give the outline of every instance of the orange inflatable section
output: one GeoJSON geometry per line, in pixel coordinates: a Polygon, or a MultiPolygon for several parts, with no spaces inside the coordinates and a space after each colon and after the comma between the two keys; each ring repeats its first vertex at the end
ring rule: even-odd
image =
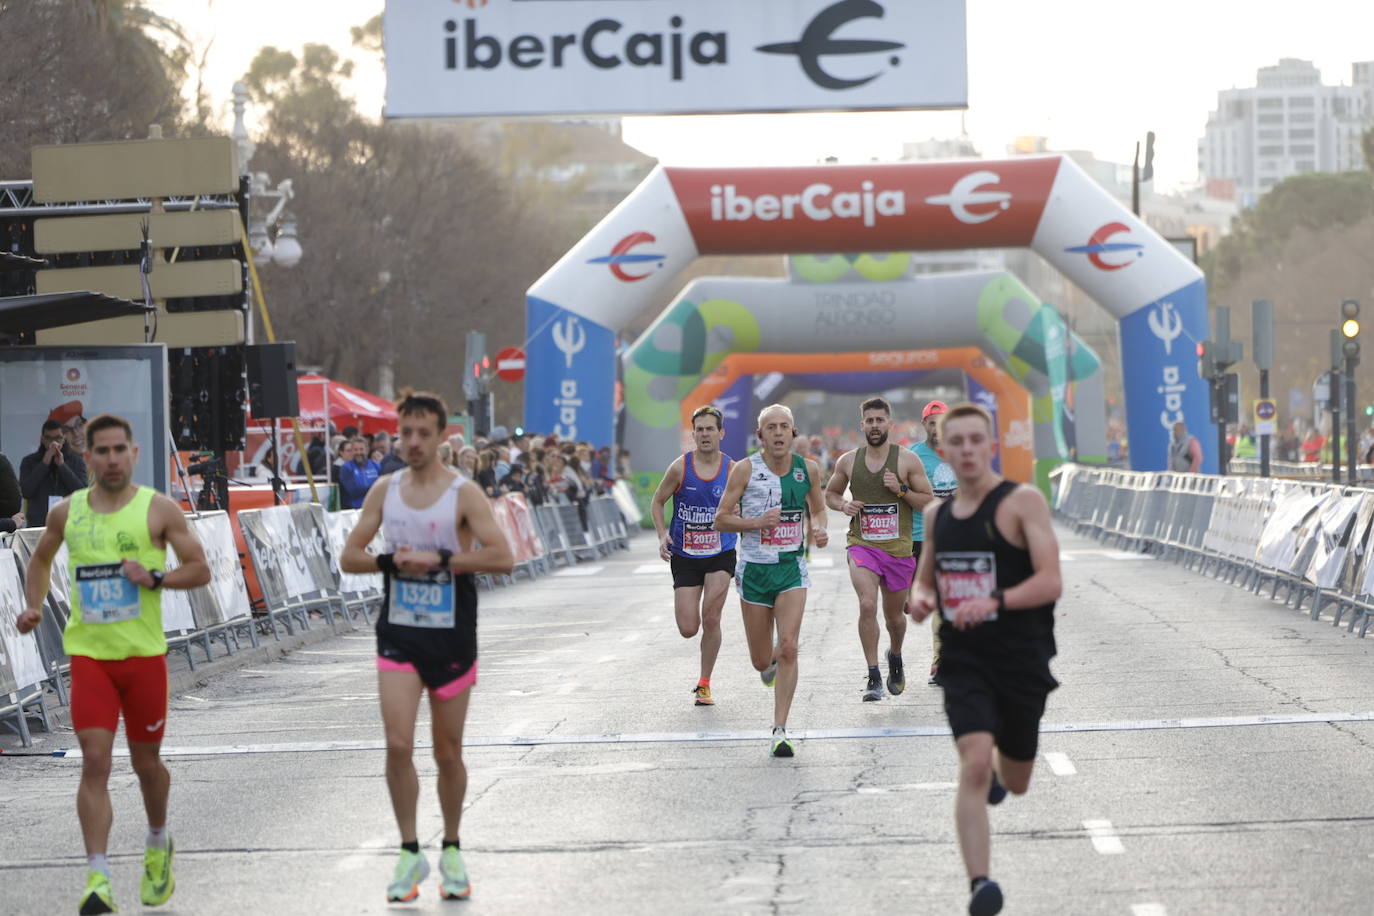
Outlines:
{"type": "Polygon", "coordinates": [[[1034,481],[1034,449],[1029,394],[1005,372],[992,363],[978,347],[933,350],[870,351],[848,353],[784,354],[739,353],[728,356],[715,371],[705,377],[681,403],[682,428],[690,428],[690,412],[700,404],[714,402],[742,375],[776,372],[784,373],[867,372],[888,370],[911,371],[930,369],[960,369],[997,396],[998,436],[1004,477],[1029,484],[1034,481]]]}

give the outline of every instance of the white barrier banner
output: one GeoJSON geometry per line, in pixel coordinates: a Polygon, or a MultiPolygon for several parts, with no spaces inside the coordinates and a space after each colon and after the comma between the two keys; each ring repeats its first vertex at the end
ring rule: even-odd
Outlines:
{"type": "Polygon", "coordinates": [[[0,551],[0,693],[8,693],[31,686],[43,679],[45,673],[37,641],[32,633],[22,635],[18,632],[15,617],[24,609],[24,591],[13,551],[3,547],[0,551]],[[11,676],[14,683],[6,683],[11,676]]]}
{"type": "Polygon", "coordinates": [[[204,515],[192,523],[204,546],[212,577],[210,587],[224,621],[247,616],[251,613],[251,604],[244,580],[237,547],[228,515],[223,513],[213,513],[204,515]]]}
{"type": "MultiPolygon", "coordinates": [[[[196,626],[191,600],[191,590],[167,589],[159,592],[161,600],[163,629],[164,633],[175,633],[195,630],[196,626]]],[[[170,572],[181,565],[175,551],[169,545],[166,550],[165,571],[170,572]]]]}
{"type": "Polygon", "coordinates": [[[298,599],[316,593],[318,589],[306,561],[304,545],[291,517],[289,506],[276,506],[261,510],[259,517],[277,561],[289,598],[298,599]]]}
{"type": "MultiPolygon", "coordinates": [[[[326,512],[325,517],[332,563],[338,565],[347,539],[357,521],[358,510],[345,510],[338,512],[326,512]]],[[[340,571],[340,591],[346,594],[355,594],[373,591],[380,592],[384,586],[381,573],[367,574],[354,574],[340,571]]],[[[376,552],[385,552],[379,548],[376,552]]]]}

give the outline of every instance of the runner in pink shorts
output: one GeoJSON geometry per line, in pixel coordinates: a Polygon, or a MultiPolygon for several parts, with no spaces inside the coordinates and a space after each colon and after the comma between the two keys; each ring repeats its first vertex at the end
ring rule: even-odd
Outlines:
{"type": "Polygon", "coordinates": [[[877,701],[885,695],[878,662],[879,629],[877,615],[880,594],[889,640],[887,690],[895,695],[904,692],[905,680],[901,651],[906,629],[904,607],[915,569],[911,538],[913,510],[919,511],[934,497],[921,460],[913,453],[888,443],[892,409],[886,400],[877,396],[861,403],[861,425],[867,444],[840,457],[825,491],[827,506],[849,515],[848,552],[851,581],[859,598],[858,631],[868,670],[862,700],[877,701]]]}

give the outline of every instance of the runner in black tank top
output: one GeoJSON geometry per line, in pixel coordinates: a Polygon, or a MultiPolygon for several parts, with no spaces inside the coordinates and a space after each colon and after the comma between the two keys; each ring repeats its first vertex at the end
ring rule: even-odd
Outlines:
{"type": "Polygon", "coordinates": [[[990,835],[986,806],[1000,803],[1009,791],[1020,795],[1028,789],[1038,745],[1038,729],[1048,693],[1057,686],[1048,666],[1056,651],[1052,611],[1061,591],[1057,545],[1046,501],[1037,489],[1003,480],[990,469],[995,442],[992,418],[982,407],[964,403],[943,414],[940,433],[944,454],[959,480],[955,498],[930,506],[925,515],[926,537],[908,610],[918,623],[934,611],[943,614],[939,684],[944,690],[945,709],[961,762],[955,814],[956,825],[970,883],[970,914],[988,916],[1002,910],[1002,889],[988,878],[990,835]]]}
{"type": "Polygon", "coordinates": [[[416,810],[419,785],[413,758],[414,735],[420,698],[428,690],[438,791],[443,820],[439,894],[446,899],[467,897],[472,889],[459,845],[459,826],[468,776],[462,758],[462,737],[471,689],[476,677],[476,596],[471,574],[485,572],[509,574],[513,556],[487,497],[474,482],[455,474],[437,459],[449,410],[437,395],[406,393],[397,408],[405,470],[382,477],[368,492],[339,561],[342,572],[385,574],[385,610],[377,625],[378,690],[386,739],[386,780],[401,838],[401,851],[386,892],[388,903],[415,900],[430,869],[418,843],[416,810]],[[380,528],[389,552],[373,555],[366,550],[380,528]]]}

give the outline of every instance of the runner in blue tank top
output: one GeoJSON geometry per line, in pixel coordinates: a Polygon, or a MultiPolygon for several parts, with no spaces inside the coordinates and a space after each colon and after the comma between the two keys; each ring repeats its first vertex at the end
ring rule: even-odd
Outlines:
{"type": "Polygon", "coordinates": [[[721,643],[720,619],[736,563],[736,534],[716,531],[713,524],[732,460],[718,449],[724,432],[722,413],[713,406],[702,406],[693,411],[692,422],[695,449],[676,459],[666,471],[651,501],[651,515],[657,534],[661,558],[671,564],[676,622],[682,636],[689,639],[701,632],[699,681],[692,692],[697,706],[714,706],[710,680],[721,643]],[[665,523],[664,505],[671,496],[674,505],[671,523],[665,523]]]}
{"type": "MultiPolygon", "coordinates": [[[[911,446],[911,450],[920,458],[930,482],[935,500],[945,500],[953,497],[957,489],[957,482],[953,469],[940,455],[939,425],[940,417],[949,409],[943,401],[933,400],[925,405],[922,414],[922,425],[926,433],[926,440],[911,446]]],[[[932,653],[928,683],[933,686],[937,684],[941,642],[940,637],[941,615],[932,615],[931,620],[932,653]]],[[[912,536],[913,542],[913,557],[919,562],[925,536],[923,512],[913,518],[912,536]]]]}

